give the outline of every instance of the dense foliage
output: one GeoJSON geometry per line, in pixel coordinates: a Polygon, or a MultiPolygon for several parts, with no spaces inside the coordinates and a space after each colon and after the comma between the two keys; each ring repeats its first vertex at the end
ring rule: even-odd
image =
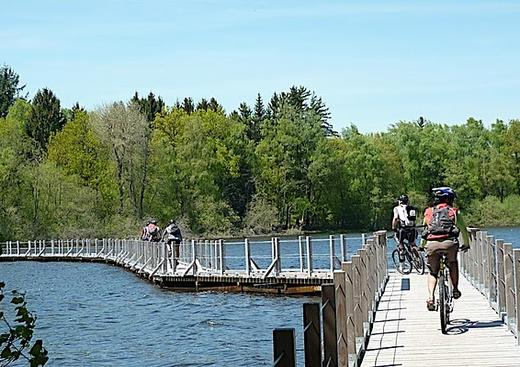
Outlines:
{"type": "Polygon", "coordinates": [[[215,98],[196,101],[188,97],[169,106],[152,93],[143,99],[137,93],[127,102],[115,102],[87,112],[77,104],[70,109],[64,109],[52,91],[43,88],[30,102],[19,96],[19,78],[10,68],[4,67],[0,85],[11,85],[1,101],[9,103],[5,117],[0,117],[0,239],[25,239],[82,236],[118,236],[135,235],[145,219],[155,217],[161,224],[176,217],[187,234],[211,236],[259,234],[279,230],[371,229],[388,227],[395,198],[406,192],[420,209],[428,205],[430,188],[439,185],[452,185],[459,194],[458,202],[472,225],[520,225],[520,121],[497,121],[487,129],[481,121],[471,118],[459,125],[451,126],[422,120],[397,122],[385,132],[362,135],[354,125],[337,134],[329,123],[329,111],[322,100],[304,87],[293,87],[285,92],[275,93],[267,102],[258,94],[253,107],[242,102],[237,110],[227,114],[215,98]]]}

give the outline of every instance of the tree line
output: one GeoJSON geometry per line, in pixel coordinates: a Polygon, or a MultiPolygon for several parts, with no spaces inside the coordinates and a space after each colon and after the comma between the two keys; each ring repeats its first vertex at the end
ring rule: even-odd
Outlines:
{"type": "Polygon", "coordinates": [[[488,128],[479,120],[471,118],[459,125],[452,126],[423,120],[395,122],[385,132],[363,134],[353,125],[339,133],[332,129],[329,110],[320,97],[305,87],[294,86],[265,100],[258,94],[253,106],[243,103],[228,114],[215,98],[197,100],[187,97],[168,106],[160,96],[135,94],[127,101],[119,101],[88,111],[77,103],[70,108],[64,108],[55,94],[48,88],[41,89],[29,100],[17,73],[5,64],[0,70],[0,239],[28,239],[88,236],[92,237],[136,235],[145,220],[153,217],[163,224],[174,217],[188,234],[200,236],[221,236],[265,234],[277,231],[367,230],[388,227],[395,199],[405,192],[420,209],[428,206],[430,188],[448,184],[457,191],[459,205],[472,225],[519,225],[520,219],[520,120],[497,121],[488,128]]]}

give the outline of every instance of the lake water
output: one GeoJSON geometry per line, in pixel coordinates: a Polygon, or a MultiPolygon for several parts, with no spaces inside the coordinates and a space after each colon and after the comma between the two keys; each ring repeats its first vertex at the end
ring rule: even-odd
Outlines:
{"type": "MultiPolygon", "coordinates": [[[[164,290],[120,268],[102,264],[58,262],[54,263],[17,262],[13,263],[0,263],[0,281],[6,282],[6,289],[25,290],[30,310],[38,315],[36,338],[42,338],[50,356],[49,366],[272,366],[272,330],[279,327],[295,327],[296,334],[298,365],[303,365],[302,306],[304,302],[319,302],[319,298],[307,297],[283,297],[233,293],[191,292],[181,293],[164,290]]],[[[488,232],[520,248],[520,228],[490,228],[488,232]]],[[[349,251],[356,251],[358,241],[350,239],[349,251]]],[[[394,248],[394,242],[389,240],[389,252],[394,248]]]]}
{"type": "MultiPolygon", "coordinates": [[[[292,327],[296,329],[297,339],[302,342],[302,306],[304,302],[320,301],[310,297],[278,297],[259,295],[227,293],[182,293],[163,290],[120,268],[103,264],[17,262],[0,264],[0,279],[6,283],[6,289],[26,290],[29,307],[38,316],[36,338],[42,338],[50,356],[49,366],[272,366],[272,330],[278,327],[292,327]]],[[[303,352],[299,346],[298,361],[303,364],[303,352]]]]}

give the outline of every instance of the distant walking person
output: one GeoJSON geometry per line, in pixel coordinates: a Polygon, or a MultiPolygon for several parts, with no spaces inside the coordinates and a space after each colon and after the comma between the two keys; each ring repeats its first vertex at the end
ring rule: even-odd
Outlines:
{"type": "Polygon", "coordinates": [[[407,195],[401,195],[398,200],[398,205],[394,207],[393,211],[392,228],[397,234],[399,253],[400,261],[404,261],[404,249],[403,244],[404,240],[407,240],[410,246],[416,246],[415,242],[417,235],[415,227],[416,215],[417,209],[409,204],[409,199],[407,195]]]}
{"type": "Polygon", "coordinates": [[[169,224],[165,229],[162,237],[164,242],[165,241],[169,246],[173,245],[175,248],[175,252],[177,259],[179,256],[179,245],[182,241],[182,235],[180,229],[177,225],[175,220],[171,219],[169,224]]]}
{"type": "Polygon", "coordinates": [[[142,239],[146,241],[157,242],[159,242],[161,238],[160,233],[160,229],[158,225],[157,224],[156,220],[152,219],[147,224],[143,231],[142,239]]]}
{"type": "Polygon", "coordinates": [[[434,294],[437,283],[438,274],[440,267],[441,254],[446,253],[447,259],[447,264],[453,288],[453,298],[457,299],[461,297],[461,293],[458,287],[459,277],[457,255],[459,248],[459,233],[462,237],[463,244],[461,248],[462,251],[469,249],[469,236],[466,227],[458,209],[453,207],[453,203],[456,197],[454,190],[449,187],[441,187],[432,189],[434,196],[434,201],[433,206],[426,209],[424,215],[424,224],[426,225],[422,235],[423,240],[421,245],[426,245],[427,263],[430,273],[428,276],[428,289],[429,297],[427,300],[427,309],[431,311],[435,311],[435,303],[434,294]]]}

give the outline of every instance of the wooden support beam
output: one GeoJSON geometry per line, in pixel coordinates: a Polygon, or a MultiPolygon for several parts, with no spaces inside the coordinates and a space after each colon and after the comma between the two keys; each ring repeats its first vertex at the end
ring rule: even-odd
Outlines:
{"type": "Polygon", "coordinates": [[[320,303],[304,303],[303,308],[304,341],[305,367],[321,367],[322,356],[321,345],[321,333],[320,310],[320,303]]]}
{"type": "Polygon", "coordinates": [[[274,361],[273,365],[277,367],[295,367],[296,365],[295,331],[293,328],[279,328],[273,330],[273,357],[274,361]]]}

